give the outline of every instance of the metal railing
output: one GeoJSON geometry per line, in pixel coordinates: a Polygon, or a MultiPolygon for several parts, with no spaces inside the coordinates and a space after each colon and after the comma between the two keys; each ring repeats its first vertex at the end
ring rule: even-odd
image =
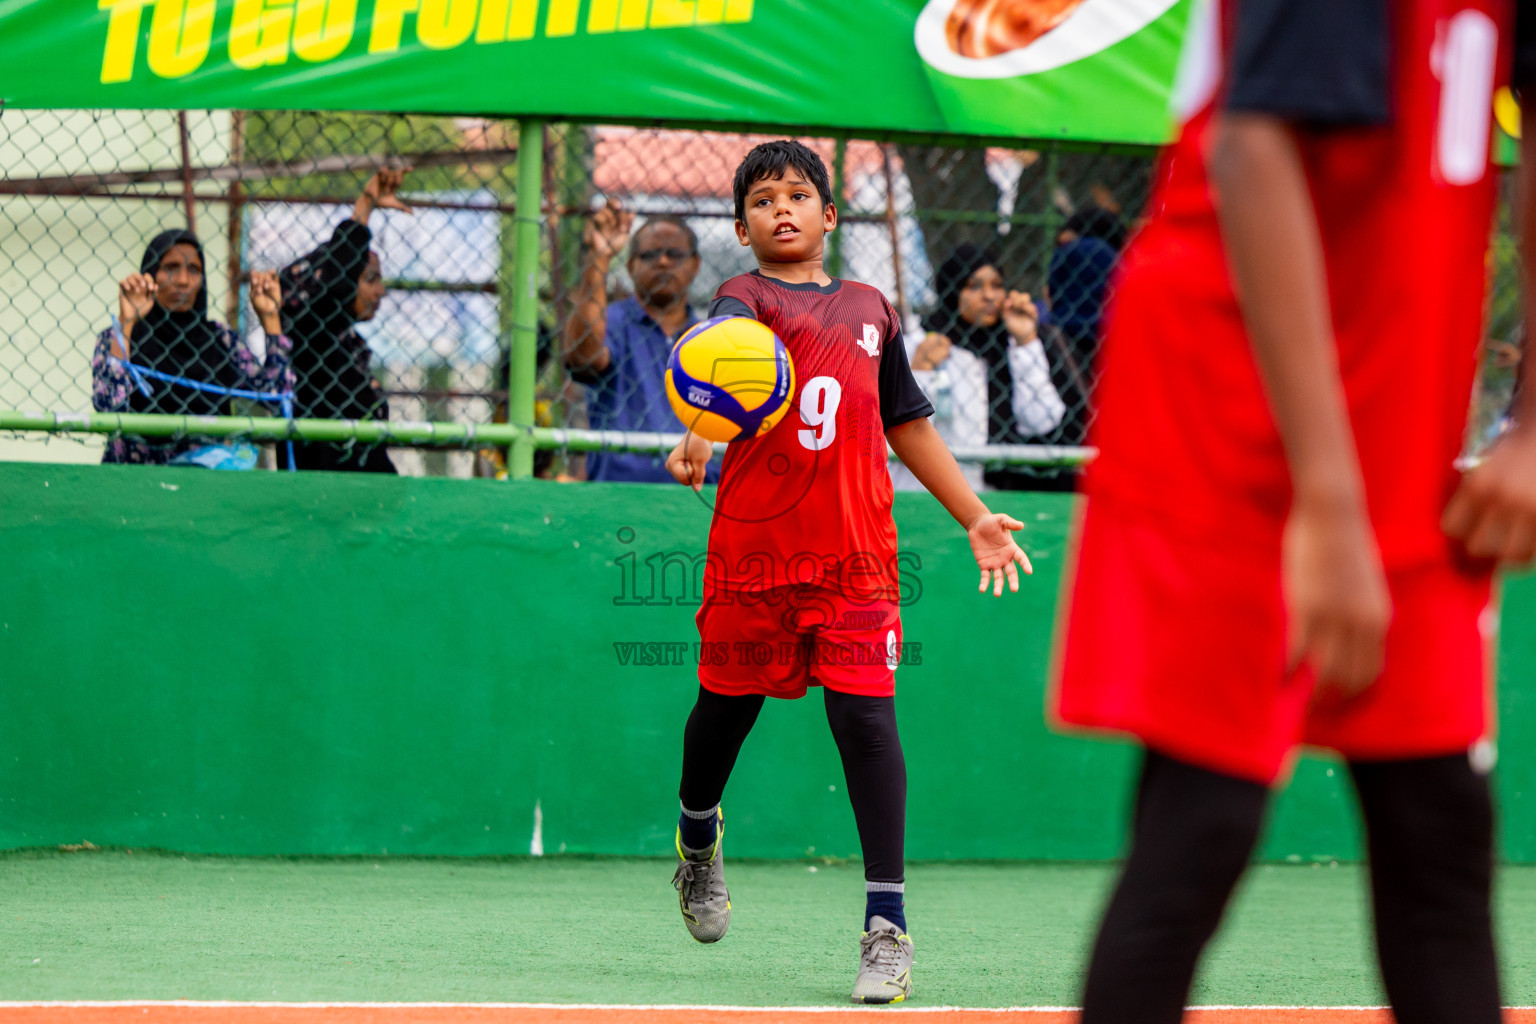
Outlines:
{"type": "MultiPolygon", "coordinates": [[[[230,438],[297,442],[299,467],[361,468],[386,455],[402,473],[583,477],[604,461],[588,453],[660,454],[682,428],[659,399],[656,355],[624,351],[602,374],[583,369],[581,303],[596,301],[603,320],[643,339],[659,294],[635,243],[647,224],[682,226],[698,261],[658,259],[697,317],[722,281],[755,266],[735,237],[730,182],[736,164],[763,135],[724,131],[354,113],[1,110],[0,124],[0,458],[34,457],[48,439],[76,439],[47,457],[96,460],[107,437],[136,461],[163,461],[193,445],[230,438]],[[122,282],[141,270],[150,241],[167,228],[193,231],[201,245],[204,309],[145,313],[124,343],[171,375],[211,375],[228,387],[253,366],[290,375],[296,396],[293,419],[274,419],[256,403],[200,404],[174,387],[136,398],[104,379],[122,282]],[[278,271],[281,290],[278,322],[292,353],[268,336],[251,301],[252,275],[278,271]],[[403,170],[397,210],[385,195],[357,204],[380,169],[403,170]]],[[[827,163],[841,222],[828,243],[827,271],[879,287],[902,316],[913,373],[936,407],[935,423],[981,486],[1042,487],[1087,459],[1102,309],[1112,296],[1114,264],[1150,190],[1151,153],[1106,147],[1021,144],[1012,148],[846,137],[803,138],[827,163]],[[1028,293],[1032,317],[1001,316],[974,284],[1028,293]]],[[[1506,217],[1496,242],[1490,337],[1502,342],[1515,332],[1513,246],[1506,217]]],[[[1489,356],[1473,436],[1495,421],[1509,389],[1508,356],[1489,356]]]]}

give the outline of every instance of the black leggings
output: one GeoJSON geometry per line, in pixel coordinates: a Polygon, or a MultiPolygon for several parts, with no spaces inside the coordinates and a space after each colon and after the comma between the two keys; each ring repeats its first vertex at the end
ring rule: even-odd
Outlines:
{"type": "MultiPolygon", "coordinates": [[[[840,754],[861,843],[867,881],[904,882],[904,841],[906,794],[906,770],[897,728],[893,698],[864,697],[825,690],[826,715],[840,754]]],[[[761,711],[765,699],[762,695],[723,696],[701,688],[685,729],[680,795],[684,808],[703,811],[719,803],[742,744],[761,711]]]]}
{"type": "MultiPolygon", "coordinates": [[[[1399,1024],[1499,1024],[1500,1002],[1490,913],[1493,813],[1487,778],[1472,771],[1465,754],[1422,759],[1349,764],[1367,829],[1378,956],[1385,986],[1399,1024]]],[[[1129,857],[1101,925],[1087,972],[1081,1024],[1174,1024],[1181,1019],[1199,955],[1217,927],[1230,894],[1246,866],[1259,834],[1269,793],[1262,785],[1197,768],[1148,750],[1138,788],[1129,857]]]]}

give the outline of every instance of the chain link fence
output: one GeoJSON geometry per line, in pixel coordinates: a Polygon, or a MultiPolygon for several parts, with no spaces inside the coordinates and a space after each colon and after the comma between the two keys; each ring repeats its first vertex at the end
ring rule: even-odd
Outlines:
{"type": "MultiPolygon", "coordinates": [[[[519,128],[513,121],[357,113],[0,110],[0,410],[129,412],[478,425],[507,422],[519,128]],[[403,171],[398,210],[374,177],[382,168],[403,171]],[[147,296],[141,271],[159,283],[147,296]],[[264,279],[277,271],[278,296],[264,279]]],[[[968,453],[973,484],[1007,488],[1070,486],[1070,471],[975,451],[1017,445],[1081,446],[1092,417],[1100,321],[1121,247],[1148,200],[1152,155],[1106,147],[921,145],[852,138],[803,138],[828,164],[842,224],[829,239],[827,271],[879,287],[903,317],[909,358],[947,441],[968,453]]],[[[659,383],[676,324],[704,314],[719,283],[756,265],[734,234],[731,177],[738,162],[764,134],[555,123],[543,129],[536,426],[635,432],[680,432],[659,383]]],[[[255,460],[270,468],[384,469],[419,475],[496,475],[506,470],[507,453],[463,435],[460,447],[336,442],[209,446],[196,436],[112,437],[24,432],[0,438],[0,459],[165,461],[255,460]]],[[[662,477],[660,454],[575,451],[552,440],[534,459],[537,474],[563,478],[645,479],[662,477]]],[[[1495,250],[1492,339],[1518,342],[1513,253],[1506,217],[1495,250]]],[[[1508,402],[1510,352],[1493,345],[1472,432],[1485,437],[1508,402]]],[[[915,485],[897,465],[898,486],[915,485]]]]}
{"type": "Polygon", "coordinates": [[[1490,285],[1487,338],[1480,369],[1478,389],[1474,399],[1466,447],[1469,453],[1476,453],[1493,441],[1508,425],[1508,415],[1514,400],[1518,375],[1525,345],[1525,323],[1520,282],[1521,260],[1518,248],[1518,226],[1515,220],[1516,173],[1509,171],[1502,176],[1496,226],[1490,252],[1490,285]]]}

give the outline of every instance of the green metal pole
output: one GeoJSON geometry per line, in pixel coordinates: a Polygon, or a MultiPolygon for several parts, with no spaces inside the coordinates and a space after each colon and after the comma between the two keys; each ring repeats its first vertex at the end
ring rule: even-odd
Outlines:
{"type": "MultiPolygon", "coordinates": [[[[838,137],[835,143],[833,167],[832,194],[840,216],[845,212],[844,205],[846,184],[845,177],[845,164],[847,141],[846,137],[838,137]]],[[[845,228],[840,226],[832,235],[829,242],[826,263],[826,273],[832,277],[842,277],[842,238],[845,228]]]]}
{"type": "MultiPolygon", "coordinates": [[[[537,297],[542,199],[544,121],[535,119],[526,119],[519,122],[516,199],[513,299],[513,323],[511,340],[508,418],[511,424],[533,426],[535,413],[537,325],[537,297]]],[[[509,476],[514,479],[532,477],[534,448],[529,437],[522,434],[510,447],[509,476]]]]}

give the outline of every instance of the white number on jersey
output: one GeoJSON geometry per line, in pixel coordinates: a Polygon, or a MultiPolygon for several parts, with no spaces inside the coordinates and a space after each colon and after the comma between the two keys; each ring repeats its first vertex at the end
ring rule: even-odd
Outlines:
{"type": "Polygon", "coordinates": [[[803,389],[799,405],[800,416],[809,429],[798,430],[798,440],[807,450],[818,451],[829,447],[836,438],[836,415],[841,399],[841,386],[836,378],[828,376],[818,376],[807,382],[803,389]]]}
{"type": "Polygon", "coordinates": [[[1449,185],[1467,185],[1483,180],[1490,147],[1489,135],[1498,41],[1497,26],[1487,15],[1475,10],[1463,10],[1451,18],[1435,57],[1442,83],[1439,115],[1436,134],[1437,157],[1442,177],[1449,185]]]}

